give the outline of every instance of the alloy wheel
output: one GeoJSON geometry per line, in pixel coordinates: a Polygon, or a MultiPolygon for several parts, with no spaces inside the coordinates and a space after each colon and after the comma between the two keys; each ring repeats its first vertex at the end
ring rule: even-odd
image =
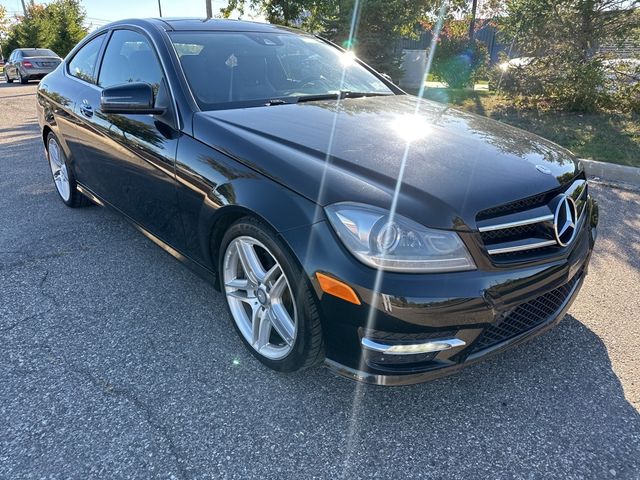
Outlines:
{"type": "Polygon", "coordinates": [[[233,239],[226,248],[223,263],[223,279],[225,292],[232,316],[244,339],[261,355],[271,360],[279,360],[287,356],[294,346],[298,329],[298,315],[294,296],[289,281],[280,264],[266,246],[254,238],[247,236],[241,236],[233,239]]]}
{"type": "Polygon", "coordinates": [[[66,203],[70,200],[71,192],[67,167],[63,155],[57,142],[54,138],[50,138],[48,144],[48,154],[50,166],[52,172],[55,185],[61,197],[66,203]]]}

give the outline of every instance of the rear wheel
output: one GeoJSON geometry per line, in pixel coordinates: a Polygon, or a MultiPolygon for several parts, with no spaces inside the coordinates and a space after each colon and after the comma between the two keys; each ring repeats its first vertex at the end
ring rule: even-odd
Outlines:
{"type": "Polygon", "coordinates": [[[77,190],[77,184],[72,171],[68,164],[66,157],[55,135],[51,131],[47,138],[47,154],[52,175],[56,189],[61,200],[68,206],[73,208],[85,206],[89,203],[88,199],[77,190]]]}
{"type": "Polygon", "coordinates": [[[270,368],[280,371],[296,371],[319,363],[324,357],[320,318],[309,286],[300,269],[282,241],[263,223],[251,218],[245,218],[232,225],[224,236],[220,250],[219,267],[220,280],[234,325],[241,338],[253,355],[270,368]]]}
{"type": "Polygon", "coordinates": [[[27,77],[23,77],[23,76],[20,70],[18,68],[18,81],[22,84],[27,84],[29,80],[29,78],[27,77]]]}

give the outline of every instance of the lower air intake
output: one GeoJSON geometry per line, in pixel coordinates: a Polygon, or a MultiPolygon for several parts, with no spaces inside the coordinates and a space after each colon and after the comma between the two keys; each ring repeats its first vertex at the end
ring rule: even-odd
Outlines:
{"type": "Polygon", "coordinates": [[[486,328],[470,349],[471,354],[487,349],[535,328],[542,324],[554,316],[560,310],[571,294],[575,286],[583,275],[579,272],[567,283],[535,299],[517,306],[501,323],[486,328]]]}

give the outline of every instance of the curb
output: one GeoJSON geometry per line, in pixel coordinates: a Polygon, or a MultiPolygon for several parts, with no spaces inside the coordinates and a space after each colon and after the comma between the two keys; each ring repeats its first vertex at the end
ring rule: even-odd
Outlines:
{"type": "Polygon", "coordinates": [[[580,159],[584,167],[587,176],[595,180],[601,181],[604,183],[621,184],[636,187],[640,187],[640,168],[625,166],[585,159],[580,159]]]}

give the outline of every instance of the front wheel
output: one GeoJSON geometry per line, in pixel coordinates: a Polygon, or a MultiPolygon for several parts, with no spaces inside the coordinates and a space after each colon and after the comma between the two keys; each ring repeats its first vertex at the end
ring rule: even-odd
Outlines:
{"type": "Polygon", "coordinates": [[[266,225],[252,218],[245,218],[232,225],[224,236],[220,250],[219,267],[220,281],[234,325],[241,338],[253,355],[270,368],[280,371],[295,371],[315,365],[323,359],[323,342],[319,314],[307,280],[284,244],[266,225]]]}
{"type": "Polygon", "coordinates": [[[10,84],[13,83],[14,80],[9,77],[8,73],[6,68],[5,67],[4,73],[5,81],[10,84]]]}

